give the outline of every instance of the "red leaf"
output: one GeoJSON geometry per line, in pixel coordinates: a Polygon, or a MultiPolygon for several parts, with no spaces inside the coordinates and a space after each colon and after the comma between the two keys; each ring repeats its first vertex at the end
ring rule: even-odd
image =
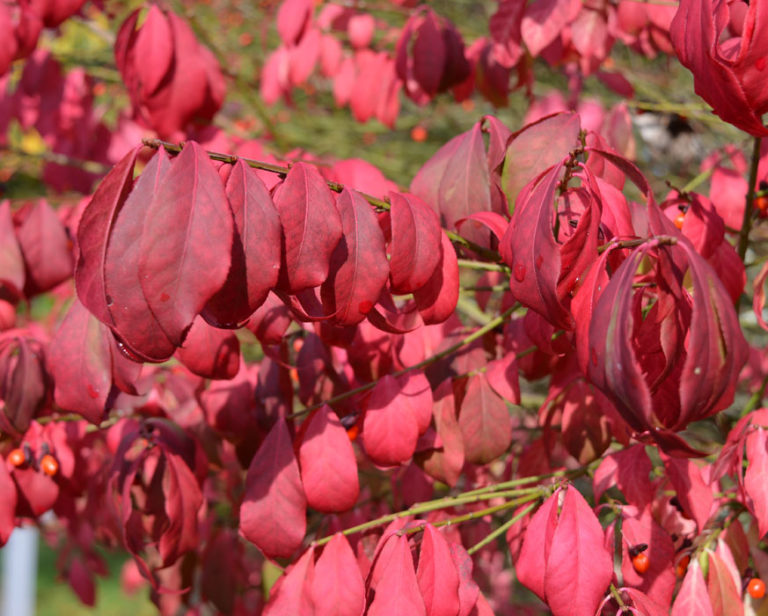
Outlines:
{"type": "Polygon", "coordinates": [[[302,163],[297,163],[290,170],[285,180],[276,190],[274,200],[281,222],[285,247],[281,275],[281,284],[292,292],[320,285],[328,276],[331,256],[343,234],[342,222],[329,189],[315,167],[302,163]]]}
{"type": "Polygon", "coordinates": [[[228,275],[233,237],[233,222],[221,181],[203,149],[196,142],[188,142],[157,189],[146,217],[140,244],[141,255],[138,262],[139,279],[149,307],[169,340],[176,345],[180,345],[187,330],[206,303],[222,286],[228,275]]]}
{"type": "Polygon", "coordinates": [[[105,300],[114,324],[113,329],[122,341],[133,353],[141,355],[142,359],[163,361],[172,355],[175,346],[166,336],[148,305],[140,284],[138,266],[141,255],[140,244],[146,214],[150,208],[155,192],[163,183],[170,168],[170,161],[162,148],[148,163],[116,217],[106,250],[104,269],[105,300]]]}
{"type": "Polygon", "coordinates": [[[545,581],[546,569],[552,545],[552,541],[557,525],[559,491],[558,490],[543,503],[531,518],[525,530],[522,547],[515,563],[515,571],[519,581],[544,601],[546,601],[545,581]]]}
{"type": "Polygon", "coordinates": [[[652,501],[653,491],[649,477],[652,469],[652,465],[645,451],[645,446],[640,443],[605,456],[595,472],[593,479],[593,489],[596,501],[599,501],[602,495],[606,490],[615,485],[624,495],[630,505],[634,505],[641,510],[652,501]]]}
{"type": "Polygon", "coordinates": [[[306,499],[287,424],[280,418],[274,425],[251,462],[246,478],[245,494],[240,511],[240,531],[245,538],[255,544],[270,558],[291,556],[301,544],[306,530],[306,499]]]}
{"type": "Polygon", "coordinates": [[[359,491],[357,465],[354,452],[345,429],[330,407],[324,405],[309,417],[299,451],[302,482],[304,486],[308,506],[323,512],[340,512],[350,509],[356,502],[359,491]]]}
{"type": "Polygon", "coordinates": [[[440,26],[437,17],[431,9],[427,9],[416,31],[412,49],[413,75],[423,91],[430,97],[434,96],[438,91],[446,58],[446,51],[440,26]]]}
{"type": "Polygon", "coordinates": [[[231,379],[237,374],[240,364],[240,345],[237,336],[232,332],[214,328],[209,325],[200,317],[195,317],[182,346],[176,352],[176,357],[193,373],[208,379],[231,379]]]}
{"type": "Polygon", "coordinates": [[[441,232],[440,262],[428,282],[422,287],[414,291],[414,299],[425,324],[435,324],[445,322],[455,311],[459,296],[459,269],[455,249],[445,233],[441,232]]]}
{"type": "Polygon", "coordinates": [[[578,144],[578,137],[580,129],[579,116],[574,113],[558,113],[544,118],[524,128],[513,135],[509,141],[502,176],[502,187],[507,197],[510,212],[514,211],[518,195],[531,180],[566,157],[578,144]]]}
{"type": "Polygon", "coordinates": [[[711,487],[704,481],[700,468],[692,461],[687,459],[671,458],[662,453],[662,458],[667,475],[676,491],[678,499],[686,515],[695,520],[700,532],[702,532],[713,511],[714,499],[711,487]]]}
{"type": "Polygon", "coordinates": [[[652,516],[650,508],[639,510],[633,507],[623,507],[622,512],[622,562],[621,569],[625,585],[637,588],[668,609],[671,604],[676,582],[675,565],[675,547],[668,533],[652,516]],[[629,549],[642,543],[648,546],[644,552],[649,558],[649,569],[641,574],[635,570],[629,549]]]}
{"type": "Polygon", "coordinates": [[[485,464],[495,459],[507,450],[511,442],[512,436],[511,418],[505,402],[489,387],[486,376],[481,373],[469,377],[467,388],[461,407],[458,420],[462,435],[466,457],[470,463],[485,464]]]}
{"type": "Polygon", "coordinates": [[[459,603],[459,576],[453,561],[448,542],[442,534],[430,524],[425,524],[424,531],[416,575],[421,594],[425,604],[427,616],[456,616],[459,603]]]}
{"type": "Polygon", "coordinates": [[[141,27],[137,32],[135,46],[148,58],[152,58],[152,62],[144,62],[137,65],[140,76],[141,89],[144,97],[150,97],[161,87],[173,68],[174,53],[173,36],[168,20],[161,10],[155,5],[151,5],[141,27]]]}
{"type": "Polygon", "coordinates": [[[266,299],[270,289],[277,284],[280,265],[280,220],[268,190],[255,171],[241,160],[237,161],[227,178],[225,190],[234,217],[235,231],[231,255],[231,265],[226,281],[219,291],[208,301],[202,314],[205,319],[215,326],[236,326],[249,317],[266,299]]]}
{"type": "MultiPolygon", "coordinates": [[[[708,565],[708,588],[710,601],[714,613],[718,616],[744,616],[745,608],[742,598],[741,587],[737,588],[737,584],[726,562],[715,552],[707,551],[708,565]]],[[[740,583],[741,579],[738,570],[734,572],[740,583]]]]}
{"type": "Polygon", "coordinates": [[[464,464],[464,449],[461,431],[456,416],[455,401],[451,379],[448,379],[441,384],[434,393],[434,399],[433,412],[436,431],[442,445],[441,448],[418,454],[417,460],[428,474],[453,487],[457,483],[464,464]]]}
{"type": "Polygon", "coordinates": [[[459,543],[450,542],[449,546],[452,558],[459,575],[459,610],[457,616],[469,616],[473,613],[473,609],[478,602],[480,595],[479,586],[474,582],[473,575],[473,562],[472,558],[464,547],[459,543]]]}
{"type": "Polygon", "coordinates": [[[402,385],[390,375],[384,375],[371,392],[363,422],[362,438],[365,451],[375,463],[386,466],[398,465],[410,459],[414,452],[419,432],[419,423],[408,400],[402,394],[402,385]]]}
{"type": "Polygon", "coordinates": [[[417,370],[413,370],[397,378],[397,382],[401,388],[400,395],[405,403],[410,405],[412,413],[416,420],[419,434],[423,434],[430,425],[432,417],[433,399],[431,387],[423,371],[417,370]]]}
{"type": "Polygon", "coordinates": [[[131,150],[109,173],[102,181],[82,215],[77,230],[79,254],[75,272],[75,280],[78,297],[91,313],[103,323],[112,324],[112,319],[108,303],[105,282],[105,263],[107,255],[107,248],[115,221],[133,186],[133,175],[136,159],[141,148],[137,148],[131,150]]]}
{"type": "Polygon", "coordinates": [[[392,548],[388,561],[384,565],[376,587],[374,598],[367,612],[368,616],[391,616],[395,614],[414,616],[427,616],[423,598],[420,593],[407,538],[403,536],[394,536],[387,542],[392,548]]]}
{"type": "Polygon", "coordinates": [[[595,514],[578,491],[572,487],[568,487],[556,527],[552,536],[550,549],[546,563],[546,572],[544,582],[546,601],[555,616],[567,615],[594,614],[613,577],[613,561],[611,553],[605,547],[603,530],[595,514]]]}
{"type": "Polygon", "coordinates": [[[391,203],[390,218],[391,224],[390,261],[392,292],[397,293],[410,293],[424,286],[430,279],[439,263],[441,237],[439,221],[433,210],[417,197],[393,192],[389,194],[391,203]]]}
{"type": "Polygon", "coordinates": [[[705,581],[697,558],[693,558],[689,564],[685,577],[671,610],[671,616],[688,616],[695,614],[698,616],[714,616],[705,581]]]}
{"type": "Polygon", "coordinates": [[[288,327],[292,322],[291,314],[287,306],[279,300],[277,296],[273,293],[269,293],[265,301],[253,314],[246,324],[247,328],[254,333],[261,343],[267,345],[280,343],[284,334],[288,327]]]}
{"type": "Polygon", "coordinates": [[[79,413],[92,423],[97,424],[102,420],[112,383],[111,334],[105,325],[95,318],[76,298],[51,342],[49,349],[49,367],[55,383],[55,401],[62,409],[79,413]]]}
{"type": "Polygon", "coordinates": [[[92,607],[95,605],[95,586],[93,576],[86,566],[81,557],[74,557],[71,562],[67,577],[71,587],[83,604],[92,607]]]}
{"type": "Polygon", "coordinates": [[[297,561],[286,570],[286,574],[278,580],[271,589],[269,600],[263,611],[263,616],[314,616],[315,613],[311,598],[311,590],[313,578],[315,573],[314,554],[314,547],[310,547],[297,561]]]}
{"type": "Polygon", "coordinates": [[[281,5],[277,15],[277,29],[282,40],[289,45],[295,44],[301,37],[311,18],[313,6],[312,0],[285,0],[281,5]]]}
{"type": "Polygon", "coordinates": [[[554,165],[536,184],[523,194],[516,208],[501,245],[502,257],[511,268],[510,289],[516,299],[537,312],[555,326],[567,330],[573,328],[573,318],[561,302],[557,287],[561,274],[561,250],[555,239],[553,232],[554,208],[557,187],[562,169],[561,165],[554,165]]]}
{"type": "Polygon", "coordinates": [[[438,150],[421,168],[411,183],[411,191],[432,206],[439,214],[444,227],[451,230],[456,229],[458,221],[468,218],[473,214],[492,210],[490,186],[490,176],[482,133],[482,122],[477,122],[472,129],[452,139],[438,150]]]}
{"type": "Polygon", "coordinates": [[[365,587],[355,555],[346,538],[338,532],[324,548],[316,564],[309,592],[315,609],[315,613],[331,616],[360,616],[365,610],[365,587]]]}
{"type": "Polygon", "coordinates": [[[193,472],[181,456],[166,449],[165,456],[167,464],[166,476],[163,481],[165,497],[165,510],[169,524],[160,537],[159,550],[163,563],[167,565],[171,564],[184,554],[199,548],[197,521],[198,512],[203,504],[203,496],[196,478],[193,472]]]}
{"type": "Polygon", "coordinates": [[[744,478],[744,487],[749,500],[749,507],[757,521],[759,534],[762,538],[768,531],[768,486],[765,479],[768,472],[768,431],[762,427],[758,427],[748,433],[746,440],[746,451],[748,463],[744,478]]]}
{"type": "Polygon", "coordinates": [[[0,284],[11,287],[10,291],[13,296],[20,296],[24,287],[25,277],[24,262],[19,244],[18,244],[14,230],[10,207],[10,201],[0,202],[0,284]]]}
{"type": "Polygon", "coordinates": [[[25,216],[16,231],[18,240],[26,266],[26,278],[24,292],[27,297],[47,291],[72,276],[74,264],[71,242],[62,223],[51,206],[45,200],[41,200],[20,212],[25,216]]]}
{"type": "Polygon", "coordinates": [[[3,497],[0,501],[0,546],[4,545],[8,540],[15,526],[15,522],[17,499],[17,494],[16,487],[8,470],[7,463],[5,458],[0,457],[0,487],[3,497]]]}
{"type": "Polygon", "coordinates": [[[577,14],[581,7],[579,0],[541,0],[527,7],[521,23],[521,31],[522,37],[531,55],[535,57],[540,55],[544,48],[557,38],[565,27],[577,14]]]}
{"type": "Polygon", "coordinates": [[[343,229],[343,237],[331,256],[330,272],[321,289],[321,293],[327,312],[334,314],[334,320],[343,325],[353,325],[363,320],[378,299],[387,281],[389,271],[384,238],[376,217],[367,201],[355,191],[344,189],[337,201],[337,206],[340,211],[343,229]]]}

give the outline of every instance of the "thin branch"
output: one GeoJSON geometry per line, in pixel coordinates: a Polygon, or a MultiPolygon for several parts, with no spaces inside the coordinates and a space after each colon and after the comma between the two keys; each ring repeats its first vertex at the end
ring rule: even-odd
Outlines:
{"type": "Polygon", "coordinates": [[[742,223],[742,226],[739,233],[738,252],[740,258],[744,263],[749,241],[749,234],[751,230],[755,197],[757,185],[757,175],[760,156],[761,144],[762,139],[759,137],[754,137],[753,147],[749,178],[748,190],[742,223]]]}
{"type": "MultiPolygon", "coordinates": [[[[516,303],[491,321],[448,348],[418,363],[395,372],[390,376],[399,377],[411,371],[424,368],[458,351],[504,323],[520,305],[516,303]]],[[[378,381],[373,381],[301,410],[291,414],[286,418],[293,418],[302,416],[325,405],[332,405],[374,388],[378,381]]]]}

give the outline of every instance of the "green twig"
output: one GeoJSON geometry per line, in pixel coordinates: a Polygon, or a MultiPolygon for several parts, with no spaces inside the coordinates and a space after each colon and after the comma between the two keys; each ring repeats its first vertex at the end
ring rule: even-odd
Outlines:
{"type": "MultiPolygon", "coordinates": [[[[424,368],[452,354],[475,341],[502,324],[510,317],[513,312],[519,308],[519,304],[515,304],[500,315],[450,347],[418,363],[395,372],[390,376],[399,377],[411,371],[424,368]]],[[[325,405],[332,405],[374,388],[378,381],[373,381],[306,408],[289,415],[288,418],[299,417],[325,405]]]]}
{"type": "Polygon", "coordinates": [[[526,507],[481,540],[467,550],[470,555],[476,552],[486,545],[490,543],[498,537],[503,534],[516,523],[535,508],[537,504],[536,502],[532,502],[526,507]]]}
{"type": "Polygon", "coordinates": [[[742,224],[739,234],[738,252],[740,258],[744,263],[749,241],[749,236],[751,229],[757,181],[758,166],[760,157],[761,143],[762,139],[759,137],[754,137],[752,156],[750,167],[748,191],[742,224]]]}

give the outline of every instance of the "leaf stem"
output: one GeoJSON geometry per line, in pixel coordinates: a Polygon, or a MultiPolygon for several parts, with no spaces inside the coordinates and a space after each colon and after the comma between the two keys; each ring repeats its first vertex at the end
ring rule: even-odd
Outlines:
{"type": "Polygon", "coordinates": [[[762,137],[755,137],[753,143],[752,157],[750,166],[748,190],[741,229],[739,233],[738,254],[742,262],[744,263],[749,241],[749,235],[751,230],[756,189],[758,165],[759,163],[762,137]]]}

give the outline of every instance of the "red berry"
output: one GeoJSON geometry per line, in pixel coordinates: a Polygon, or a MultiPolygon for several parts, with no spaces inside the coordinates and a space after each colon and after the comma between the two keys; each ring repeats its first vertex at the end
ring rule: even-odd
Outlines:
{"type": "Polygon", "coordinates": [[[632,562],[633,566],[637,573],[642,574],[646,573],[650,567],[650,560],[647,554],[642,552],[632,557],[632,562]]]}
{"type": "Polygon", "coordinates": [[[16,448],[9,453],[7,459],[14,467],[18,467],[22,466],[27,463],[25,452],[20,448],[16,448]]]}
{"type": "Polygon", "coordinates": [[[411,139],[416,142],[424,142],[427,138],[428,134],[426,128],[420,125],[416,125],[418,126],[413,127],[411,131],[411,139]]]}
{"type": "Polygon", "coordinates": [[[682,229],[684,223],[685,217],[685,213],[681,211],[677,215],[674,220],[674,224],[678,229],[682,229]]]}
{"type": "Polygon", "coordinates": [[[58,473],[59,465],[56,459],[50,454],[45,454],[40,461],[40,468],[44,473],[50,477],[54,476],[58,473]]]}
{"type": "Polygon", "coordinates": [[[686,554],[677,562],[676,569],[676,573],[677,577],[683,577],[685,574],[690,561],[690,555],[686,554]]]}
{"type": "Polygon", "coordinates": [[[768,196],[762,195],[755,198],[754,205],[758,212],[759,218],[764,218],[768,217],[768,196]]]}
{"type": "Polygon", "coordinates": [[[747,591],[752,598],[756,599],[760,599],[764,597],[766,589],[765,583],[761,579],[757,578],[752,578],[749,582],[747,587],[747,591]]]}
{"type": "Polygon", "coordinates": [[[356,440],[359,434],[359,428],[358,424],[353,424],[348,430],[347,428],[347,433],[350,441],[352,441],[356,440]]]}

